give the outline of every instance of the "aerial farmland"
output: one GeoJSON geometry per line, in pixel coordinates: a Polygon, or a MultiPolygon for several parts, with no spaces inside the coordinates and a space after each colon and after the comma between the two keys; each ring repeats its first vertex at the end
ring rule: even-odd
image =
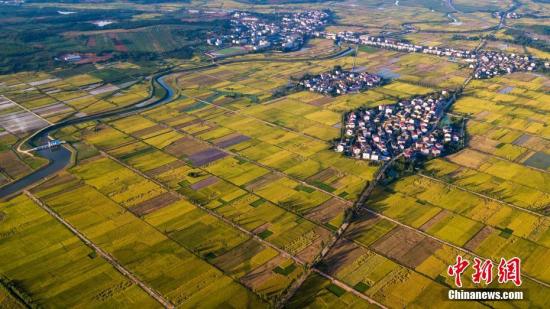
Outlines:
{"type": "Polygon", "coordinates": [[[16,42],[2,52],[0,75],[0,308],[356,308],[546,308],[550,303],[550,74],[549,4],[539,1],[317,1],[195,0],[186,2],[114,1],[5,1],[0,3],[1,43],[16,42]]]}

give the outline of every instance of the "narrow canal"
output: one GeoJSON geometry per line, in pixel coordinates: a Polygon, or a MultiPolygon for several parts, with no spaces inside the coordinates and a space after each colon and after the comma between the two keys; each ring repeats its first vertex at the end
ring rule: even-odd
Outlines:
{"type": "MultiPolygon", "coordinates": [[[[128,107],[88,116],[66,120],[45,128],[39,131],[29,140],[29,144],[33,147],[46,144],[49,140],[48,135],[61,128],[66,126],[113,116],[117,116],[143,109],[152,107],[166,103],[172,100],[174,95],[174,90],[166,83],[165,78],[169,75],[164,75],[154,79],[166,92],[163,97],[153,101],[145,101],[128,107]]],[[[48,165],[16,181],[10,183],[0,188],[0,198],[6,197],[18,192],[31,185],[65,168],[71,162],[71,153],[67,147],[62,145],[49,149],[43,149],[35,152],[34,154],[49,160],[48,165]]]]}
{"type": "MultiPolygon", "coordinates": [[[[193,72],[215,67],[219,65],[225,65],[235,63],[258,62],[301,62],[315,60],[324,60],[340,58],[348,55],[354,50],[349,47],[334,54],[324,56],[292,59],[271,59],[267,58],[263,59],[235,59],[212,63],[197,67],[182,69],[154,77],[154,80],[165,92],[161,98],[151,101],[150,99],[125,107],[92,115],[65,120],[40,130],[28,141],[28,144],[33,147],[46,144],[49,140],[48,135],[66,126],[116,116],[123,116],[134,112],[151,108],[171,101],[174,97],[175,90],[164,80],[170,75],[174,73],[193,72]]],[[[42,180],[47,177],[52,175],[65,168],[70,163],[71,157],[71,153],[67,147],[62,145],[51,149],[43,149],[34,153],[49,160],[48,165],[20,179],[0,187],[0,199],[10,196],[42,180]]]]}

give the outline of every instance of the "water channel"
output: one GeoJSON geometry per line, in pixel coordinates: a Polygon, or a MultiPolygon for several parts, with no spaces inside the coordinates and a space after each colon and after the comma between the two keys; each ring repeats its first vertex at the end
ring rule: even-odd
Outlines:
{"type": "MultiPolygon", "coordinates": [[[[150,101],[146,101],[124,108],[83,117],[66,120],[45,128],[39,131],[29,139],[29,144],[34,147],[46,144],[49,140],[49,134],[61,128],[66,126],[107,117],[118,116],[137,111],[141,109],[150,108],[166,103],[172,100],[174,95],[174,90],[166,83],[165,79],[169,74],[155,78],[155,80],[166,92],[161,99],[150,101]]],[[[71,162],[71,152],[66,146],[62,145],[51,148],[35,151],[35,155],[48,159],[49,163],[45,166],[22,178],[6,185],[0,188],[0,198],[6,197],[18,192],[27,187],[42,180],[47,177],[54,174],[63,169],[71,162]]]]}

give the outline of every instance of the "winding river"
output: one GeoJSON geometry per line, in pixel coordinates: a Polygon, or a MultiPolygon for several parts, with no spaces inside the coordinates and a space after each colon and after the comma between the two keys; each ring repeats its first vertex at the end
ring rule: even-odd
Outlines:
{"type": "MultiPolygon", "coordinates": [[[[49,134],[63,127],[75,124],[114,116],[118,116],[133,112],[142,109],[151,108],[158,105],[166,103],[172,100],[174,91],[164,80],[168,74],[155,78],[155,82],[159,84],[166,92],[162,98],[148,103],[142,102],[128,107],[105,112],[83,117],[70,119],[63,121],[47,127],[37,132],[29,139],[28,144],[32,146],[42,145],[47,143],[49,134]]],[[[0,198],[6,197],[18,192],[27,187],[45,178],[58,172],[66,167],[71,162],[71,151],[63,145],[54,148],[39,150],[34,153],[49,160],[49,163],[44,167],[20,179],[6,185],[0,188],[0,198]]]]}
{"type": "MultiPolygon", "coordinates": [[[[148,99],[130,106],[120,108],[87,116],[65,120],[44,128],[38,131],[28,139],[28,144],[33,147],[46,144],[49,139],[50,134],[66,126],[116,116],[122,116],[170,102],[174,97],[175,90],[164,80],[171,74],[198,71],[215,67],[219,65],[247,62],[297,62],[333,59],[342,57],[350,54],[353,50],[351,47],[334,54],[322,57],[317,57],[293,59],[287,59],[281,58],[271,59],[267,58],[261,59],[244,59],[226,60],[222,62],[184,69],[180,69],[176,71],[170,71],[157,76],[153,77],[153,82],[159,85],[165,92],[161,98],[154,100],[148,99]]],[[[10,196],[64,169],[71,161],[71,150],[62,145],[55,148],[36,151],[36,154],[49,160],[49,163],[45,166],[20,179],[7,184],[0,188],[0,199],[10,196]]]]}

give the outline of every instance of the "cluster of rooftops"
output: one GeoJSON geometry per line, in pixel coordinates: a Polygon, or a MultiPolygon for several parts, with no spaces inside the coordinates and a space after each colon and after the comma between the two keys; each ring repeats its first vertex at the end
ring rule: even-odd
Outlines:
{"type": "Polygon", "coordinates": [[[484,51],[478,58],[477,65],[470,64],[470,68],[475,68],[474,77],[478,79],[490,78],[495,76],[507,74],[518,71],[531,71],[536,70],[540,63],[528,56],[524,56],[513,54],[507,54],[500,52],[484,51]]]}
{"type": "Polygon", "coordinates": [[[327,95],[331,95],[335,96],[351,92],[356,92],[375,87],[381,84],[382,80],[380,76],[366,72],[356,72],[344,70],[339,67],[335,67],[333,70],[316,75],[306,75],[299,81],[298,86],[306,89],[310,91],[318,92],[327,95]]]}
{"type": "Polygon", "coordinates": [[[314,36],[364,45],[387,49],[396,50],[402,52],[421,53],[447,57],[464,59],[465,63],[470,63],[469,67],[474,69],[474,77],[478,79],[488,78],[520,71],[533,71],[541,68],[550,69],[550,63],[535,58],[527,55],[510,54],[497,51],[475,50],[467,50],[444,47],[438,47],[418,45],[393,39],[377,36],[361,35],[357,33],[348,31],[336,33],[324,32],[320,31],[314,33],[314,36]]]}
{"type": "Polygon", "coordinates": [[[446,144],[460,142],[460,137],[451,126],[439,128],[439,121],[448,104],[453,100],[447,90],[432,94],[407,100],[403,100],[394,105],[382,105],[375,108],[360,108],[345,115],[344,132],[342,138],[335,148],[337,152],[360,159],[375,161],[388,161],[397,156],[402,156],[409,158],[419,155],[432,156],[439,156],[444,152],[446,144]]]}
{"type": "Polygon", "coordinates": [[[330,17],[329,13],[325,11],[308,11],[293,13],[286,13],[276,14],[269,16],[254,13],[237,11],[231,14],[231,29],[229,34],[218,35],[214,34],[207,39],[207,44],[218,46],[243,46],[248,47],[252,50],[256,50],[277,49],[285,51],[295,50],[301,48],[306,40],[313,32],[321,30],[327,23],[330,17]]]}
{"type": "MultiPolygon", "coordinates": [[[[525,55],[508,54],[504,52],[418,45],[405,41],[347,31],[337,33],[325,32],[324,28],[330,19],[330,13],[326,11],[311,11],[266,15],[237,11],[231,14],[231,29],[228,34],[216,35],[208,38],[208,44],[219,46],[241,46],[248,47],[252,50],[264,50],[269,49],[287,51],[299,49],[309,37],[319,37],[363,45],[412,53],[421,53],[464,60],[474,72],[473,77],[478,79],[487,78],[519,71],[533,71],[540,68],[549,69],[550,63],[525,55]]],[[[442,92],[400,101],[394,105],[383,105],[376,108],[361,108],[346,114],[342,138],[335,147],[336,151],[358,158],[374,161],[387,161],[400,156],[410,158],[418,155],[435,156],[441,155],[449,144],[459,142],[461,137],[451,126],[441,127],[439,123],[444,111],[454,98],[446,90],[442,92]]],[[[338,95],[367,89],[380,85],[383,81],[380,76],[366,72],[345,71],[336,66],[333,70],[316,75],[306,75],[299,81],[298,86],[313,91],[329,95],[338,95]]]]}
{"type": "Polygon", "coordinates": [[[459,59],[470,64],[470,68],[474,69],[474,78],[482,79],[507,74],[518,71],[533,71],[541,68],[550,69],[550,63],[525,55],[508,54],[503,52],[480,50],[469,50],[457,48],[419,45],[404,41],[378,36],[372,36],[350,31],[344,31],[336,33],[323,31],[331,17],[329,11],[313,10],[293,13],[261,14],[239,11],[231,12],[231,27],[228,34],[213,34],[207,40],[208,44],[220,47],[227,46],[241,46],[253,51],[270,50],[292,51],[301,48],[309,37],[320,37],[352,43],[394,50],[402,52],[421,53],[459,59]]]}

